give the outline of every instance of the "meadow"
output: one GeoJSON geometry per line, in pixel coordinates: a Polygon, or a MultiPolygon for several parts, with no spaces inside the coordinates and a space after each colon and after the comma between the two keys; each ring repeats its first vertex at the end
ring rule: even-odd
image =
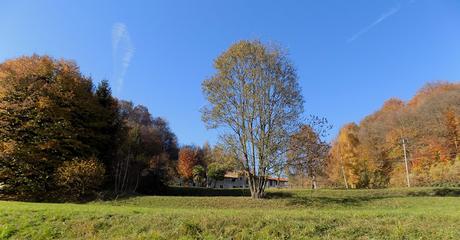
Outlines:
{"type": "MultiPolygon", "coordinates": [[[[0,239],[460,239],[460,188],[445,189],[435,188],[413,188],[409,189],[350,190],[269,190],[267,199],[253,200],[246,196],[134,196],[122,199],[107,201],[97,201],[81,204],[57,203],[39,203],[0,201],[0,239]]],[[[228,195],[238,195],[242,191],[234,190],[224,192],[228,195]]]]}

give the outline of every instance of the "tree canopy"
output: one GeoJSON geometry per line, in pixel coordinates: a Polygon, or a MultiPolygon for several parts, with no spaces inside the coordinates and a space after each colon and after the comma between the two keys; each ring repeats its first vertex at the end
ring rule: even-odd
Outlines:
{"type": "Polygon", "coordinates": [[[337,184],[343,183],[352,187],[373,187],[402,186],[406,185],[406,173],[404,165],[404,143],[409,164],[410,178],[416,186],[430,186],[442,184],[459,184],[459,149],[458,142],[460,134],[460,84],[443,82],[427,83],[408,103],[398,99],[391,99],[385,102],[381,109],[363,119],[358,125],[354,124],[345,125],[341,130],[332,147],[329,168],[330,180],[337,184]]]}
{"type": "Polygon", "coordinates": [[[104,131],[111,123],[105,121],[104,106],[100,103],[94,93],[91,79],[82,76],[76,64],[70,61],[62,60],[55,60],[49,57],[35,55],[31,57],[23,57],[5,62],[0,65],[0,137],[1,141],[0,152],[0,161],[2,172],[0,181],[4,182],[6,192],[26,197],[33,196],[44,196],[54,188],[53,174],[57,167],[65,161],[78,157],[100,156],[105,150],[105,146],[110,145],[110,139],[104,131]]]}
{"type": "Polygon", "coordinates": [[[290,134],[296,129],[299,117],[303,110],[303,100],[295,68],[287,57],[286,53],[276,46],[265,45],[259,41],[240,41],[233,45],[215,60],[214,65],[217,72],[210,78],[203,82],[203,92],[209,104],[203,110],[203,119],[209,128],[221,127],[227,131],[221,137],[224,143],[232,149],[236,159],[238,159],[242,167],[248,175],[251,192],[254,198],[263,197],[267,176],[282,165],[290,134]]]}
{"type": "Polygon", "coordinates": [[[85,196],[90,190],[99,190],[103,188],[119,193],[137,190],[139,186],[150,191],[165,182],[173,171],[178,150],[177,140],[164,119],[152,117],[146,107],[133,105],[129,102],[116,100],[113,96],[107,81],[101,81],[95,88],[91,79],[81,74],[77,65],[71,61],[54,59],[48,56],[35,55],[5,61],[0,67],[0,197],[7,195],[15,199],[38,200],[50,199],[65,193],[74,194],[83,192],[85,196]]]}

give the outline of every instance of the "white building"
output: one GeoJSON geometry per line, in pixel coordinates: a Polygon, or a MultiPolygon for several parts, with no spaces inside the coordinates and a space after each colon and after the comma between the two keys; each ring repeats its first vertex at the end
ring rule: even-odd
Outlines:
{"type": "MultiPolygon", "coordinates": [[[[240,173],[234,172],[227,172],[229,173],[225,174],[224,180],[213,182],[209,185],[212,187],[219,188],[248,188],[249,186],[248,182],[247,177],[240,173]]],[[[266,185],[267,188],[273,188],[277,187],[279,188],[283,188],[288,186],[288,179],[286,178],[277,178],[269,177],[267,182],[266,185]]]]}

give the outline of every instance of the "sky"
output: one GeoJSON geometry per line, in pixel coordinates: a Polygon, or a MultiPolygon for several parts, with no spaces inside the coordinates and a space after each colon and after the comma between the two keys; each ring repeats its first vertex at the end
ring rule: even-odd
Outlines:
{"type": "Polygon", "coordinates": [[[81,0],[77,1],[43,1],[3,0],[0,4],[0,61],[30,54],[46,54],[58,59],[62,58],[76,61],[84,75],[91,77],[95,83],[105,79],[109,80],[115,97],[147,106],[154,117],[166,117],[181,144],[202,144],[208,140],[212,145],[218,141],[218,131],[206,129],[201,119],[200,109],[206,104],[201,88],[201,83],[214,74],[213,60],[237,41],[246,39],[278,44],[286,49],[298,72],[299,80],[305,100],[305,115],[311,114],[326,117],[334,127],[330,133],[331,140],[343,124],[350,122],[358,122],[367,115],[379,109],[384,101],[392,97],[408,100],[426,83],[440,80],[456,82],[460,79],[460,0],[317,0],[294,1],[256,0],[216,0],[112,1],[81,0]]]}

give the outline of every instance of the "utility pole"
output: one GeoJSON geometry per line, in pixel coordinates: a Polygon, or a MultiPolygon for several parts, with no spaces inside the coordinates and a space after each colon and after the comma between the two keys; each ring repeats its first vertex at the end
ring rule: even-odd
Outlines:
{"type": "Polygon", "coordinates": [[[405,139],[403,138],[402,140],[404,153],[405,167],[406,172],[406,176],[407,186],[410,187],[410,181],[409,174],[408,163],[406,149],[405,139]]]}

